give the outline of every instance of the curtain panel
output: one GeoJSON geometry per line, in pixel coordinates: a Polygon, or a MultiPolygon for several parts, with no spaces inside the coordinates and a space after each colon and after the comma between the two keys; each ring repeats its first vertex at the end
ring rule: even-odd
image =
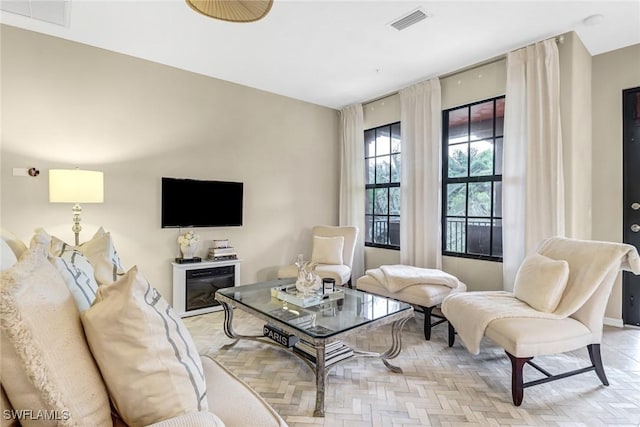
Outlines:
{"type": "Polygon", "coordinates": [[[441,186],[442,150],[441,137],[442,133],[441,92],[439,79],[435,78],[428,81],[417,84],[400,91],[402,138],[401,203],[400,244],[400,263],[420,267],[441,269],[442,259],[441,243],[441,186]]]}
{"type": "Polygon", "coordinates": [[[365,196],[364,140],[364,125],[362,104],[357,104],[343,108],[340,112],[340,164],[339,225],[349,225],[358,227],[358,234],[356,242],[352,270],[352,283],[364,274],[365,196]]]}
{"type": "Polygon", "coordinates": [[[545,238],[564,234],[564,176],[562,158],[562,144],[560,115],[559,62],[558,49],[555,40],[550,39],[510,53],[507,57],[507,86],[506,84],[503,183],[503,281],[505,290],[512,290],[516,273],[525,256],[535,250],[538,243],[545,238]]]}

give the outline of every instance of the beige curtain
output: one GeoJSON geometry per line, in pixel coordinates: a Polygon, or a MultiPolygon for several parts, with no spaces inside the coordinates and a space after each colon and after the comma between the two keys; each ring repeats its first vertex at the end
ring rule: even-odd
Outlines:
{"type": "Polygon", "coordinates": [[[503,183],[503,277],[505,290],[512,290],[516,273],[525,256],[534,250],[539,242],[545,238],[564,234],[564,182],[559,94],[559,63],[558,50],[555,40],[547,40],[507,54],[507,85],[506,90],[503,183]]]}
{"type": "Polygon", "coordinates": [[[340,137],[341,151],[339,224],[344,225],[350,225],[358,227],[359,232],[356,242],[352,271],[352,281],[355,285],[355,280],[364,274],[365,189],[364,152],[364,125],[362,104],[347,106],[340,111],[340,137]]]}
{"type": "Polygon", "coordinates": [[[442,131],[441,92],[439,79],[437,78],[400,90],[401,114],[402,150],[401,193],[400,263],[420,267],[441,269],[442,256],[441,251],[441,170],[442,149],[441,138],[442,131]]]}

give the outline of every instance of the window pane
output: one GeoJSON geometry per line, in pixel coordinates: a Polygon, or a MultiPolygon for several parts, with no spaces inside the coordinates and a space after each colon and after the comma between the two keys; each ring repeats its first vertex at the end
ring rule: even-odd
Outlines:
{"type": "Polygon", "coordinates": [[[365,242],[372,242],[373,240],[373,216],[366,215],[365,218],[366,225],[365,238],[365,242]]]}
{"type": "Polygon", "coordinates": [[[504,118],[505,98],[500,99],[496,100],[496,125],[495,136],[503,136],[504,132],[504,118]]]}
{"type": "Polygon", "coordinates": [[[448,117],[449,120],[448,125],[448,144],[459,142],[463,142],[468,140],[468,113],[469,111],[467,107],[462,108],[450,111],[448,117]]]}
{"type": "Polygon", "coordinates": [[[468,144],[459,144],[449,147],[448,170],[448,177],[452,178],[457,177],[464,177],[468,176],[467,172],[468,162],[468,144]]]}
{"type": "Polygon", "coordinates": [[[493,246],[492,255],[494,256],[503,257],[502,238],[502,220],[494,220],[493,225],[493,246]]]}
{"type": "Polygon", "coordinates": [[[389,244],[394,245],[400,246],[400,216],[389,216],[389,244]]]}
{"type": "Polygon", "coordinates": [[[462,183],[463,184],[447,184],[447,216],[462,216],[466,215],[466,184],[462,183]]]}
{"type": "Polygon", "coordinates": [[[446,235],[445,247],[445,251],[464,253],[466,249],[465,218],[446,218],[446,227],[445,231],[446,235]]]}
{"type": "Polygon", "coordinates": [[[401,156],[400,154],[390,155],[391,159],[391,182],[397,183],[401,182],[401,156]]]}
{"type": "Polygon", "coordinates": [[[496,138],[495,143],[495,175],[502,175],[503,171],[503,138],[496,138]]]}
{"type": "Polygon", "coordinates": [[[365,143],[365,158],[367,157],[371,157],[375,156],[375,148],[374,144],[375,140],[375,131],[376,130],[373,129],[365,131],[364,135],[365,143]]]}
{"type": "Polygon", "coordinates": [[[374,220],[373,233],[373,242],[380,244],[387,244],[388,227],[387,216],[376,216],[374,220]]]}
{"type": "Polygon", "coordinates": [[[376,130],[376,156],[384,155],[388,155],[390,152],[390,127],[386,126],[376,130]]]}
{"type": "Polygon", "coordinates": [[[474,216],[487,217],[491,216],[491,203],[492,195],[490,182],[481,182],[477,183],[468,183],[469,199],[468,204],[469,216],[474,216]]]}
{"type": "Polygon", "coordinates": [[[470,176],[478,176],[493,175],[493,144],[489,141],[483,140],[476,142],[470,143],[470,160],[471,162],[470,167],[471,171],[470,176]]]}
{"type": "Polygon", "coordinates": [[[389,189],[389,215],[400,215],[400,203],[401,201],[400,196],[401,192],[400,187],[393,187],[389,189]]]}
{"type": "Polygon", "coordinates": [[[380,184],[381,183],[390,183],[390,156],[384,156],[382,157],[376,157],[376,183],[380,184]]]}
{"type": "Polygon", "coordinates": [[[471,140],[489,138],[493,137],[493,127],[494,105],[493,100],[471,106],[471,123],[470,138],[471,140]]]}
{"type": "Polygon", "coordinates": [[[494,211],[493,215],[496,217],[502,217],[502,183],[500,182],[494,182],[494,211]]]}
{"type": "Polygon", "coordinates": [[[365,214],[373,214],[373,189],[367,189],[365,192],[365,214]]]}
{"type": "Polygon", "coordinates": [[[467,252],[472,254],[485,255],[490,255],[491,253],[490,243],[491,233],[491,223],[489,219],[469,218],[468,223],[468,236],[467,243],[468,245],[467,252]]]}
{"type": "Polygon", "coordinates": [[[401,151],[401,138],[400,125],[401,124],[397,123],[391,126],[391,152],[394,153],[400,153],[401,151]]]}
{"type": "Polygon", "coordinates": [[[388,213],[388,188],[379,188],[374,190],[375,197],[374,210],[374,214],[378,214],[387,215],[388,213]]]}
{"type": "Polygon", "coordinates": [[[365,161],[366,169],[366,184],[375,184],[375,158],[370,158],[372,159],[368,159],[365,161]]]}

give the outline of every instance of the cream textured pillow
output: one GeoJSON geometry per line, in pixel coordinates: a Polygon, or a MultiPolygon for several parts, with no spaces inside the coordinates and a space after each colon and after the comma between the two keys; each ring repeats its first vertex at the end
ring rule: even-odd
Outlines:
{"type": "Polygon", "coordinates": [[[557,308],[567,284],[569,273],[569,266],[567,262],[563,260],[555,260],[539,254],[534,254],[529,256],[524,260],[517,273],[514,285],[514,296],[537,310],[545,312],[552,312],[557,308]]]}
{"type": "Polygon", "coordinates": [[[11,403],[15,410],[33,410],[34,419],[21,418],[21,426],[72,426],[111,426],[109,399],[104,384],[85,340],[76,305],[67,287],[57,271],[47,259],[50,243],[46,234],[37,234],[32,241],[31,246],[21,257],[15,266],[1,273],[0,300],[0,324],[2,369],[0,373],[1,382],[11,403]],[[53,420],[36,420],[35,416],[44,409],[53,420]]]}
{"type": "Polygon", "coordinates": [[[343,263],[344,236],[328,237],[313,236],[312,261],[321,264],[333,264],[342,265],[343,263]]]}
{"type": "Polygon", "coordinates": [[[185,413],[207,410],[206,387],[202,365],[196,346],[182,321],[159,293],[146,280],[134,266],[122,278],[111,284],[104,284],[99,287],[94,304],[81,315],[86,336],[118,413],[128,425],[135,426],[153,424],[185,413]]]}
{"type": "Polygon", "coordinates": [[[102,285],[115,282],[119,277],[123,276],[125,272],[112,240],[110,233],[106,232],[101,226],[93,237],[88,241],[83,243],[76,248],[88,258],[94,269],[95,278],[98,284],[102,285]]]}

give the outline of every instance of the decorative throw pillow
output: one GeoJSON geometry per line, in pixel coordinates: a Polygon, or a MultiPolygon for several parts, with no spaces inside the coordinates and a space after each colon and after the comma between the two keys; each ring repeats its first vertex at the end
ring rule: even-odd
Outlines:
{"type": "Polygon", "coordinates": [[[32,241],[31,246],[21,257],[16,265],[1,273],[0,298],[1,357],[2,363],[0,378],[9,400],[15,410],[33,410],[34,415],[47,409],[47,419],[21,419],[21,426],[66,426],[77,425],[108,426],[112,425],[108,397],[104,384],[85,340],[77,308],[68,289],[57,271],[47,259],[50,243],[45,234],[37,234],[32,241]]]}
{"type": "Polygon", "coordinates": [[[6,241],[0,238],[0,271],[3,271],[14,265],[18,261],[13,251],[6,241]]]}
{"type": "Polygon", "coordinates": [[[150,285],[137,268],[133,267],[122,278],[111,284],[104,284],[99,287],[94,304],[81,315],[86,336],[109,391],[113,403],[122,419],[129,425],[148,425],[190,412],[207,411],[206,387],[202,365],[196,346],[182,321],[155,288],[150,285]]]}
{"type": "Polygon", "coordinates": [[[88,258],[94,269],[95,278],[98,284],[101,285],[112,283],[125,274],[125,272],[112,240],[109,232],[105,232],[101,226],[93,237],[88,241],[83,243],[76,248],[88,258]]]}
{"type": "Polygon", "coordinates": [[[61,274],[75,301],[78,308],[81,312],[87,309],[94,301],[98,285],[94,276],[94,270],[89,261],[82,253],[54,236],[51,240],[49,260],[61,274]]]}
{"type": "Polygon", "coordinates": [[[555,260],[539,254],[534,254],[529,256],[524,260],[517,273],[514,285],[514,296],[537,310],[547,312],[552,312],[557,308],[566,287],[569,275],[569,266],[567,262],[563,260],[555,260]]]}
{"type": "Polygon", "coordinates": [[[328,237],[313,236],[312,261],[321,264],[333,264],[342,265],[343,263],[344,236],[328,237]]]}

